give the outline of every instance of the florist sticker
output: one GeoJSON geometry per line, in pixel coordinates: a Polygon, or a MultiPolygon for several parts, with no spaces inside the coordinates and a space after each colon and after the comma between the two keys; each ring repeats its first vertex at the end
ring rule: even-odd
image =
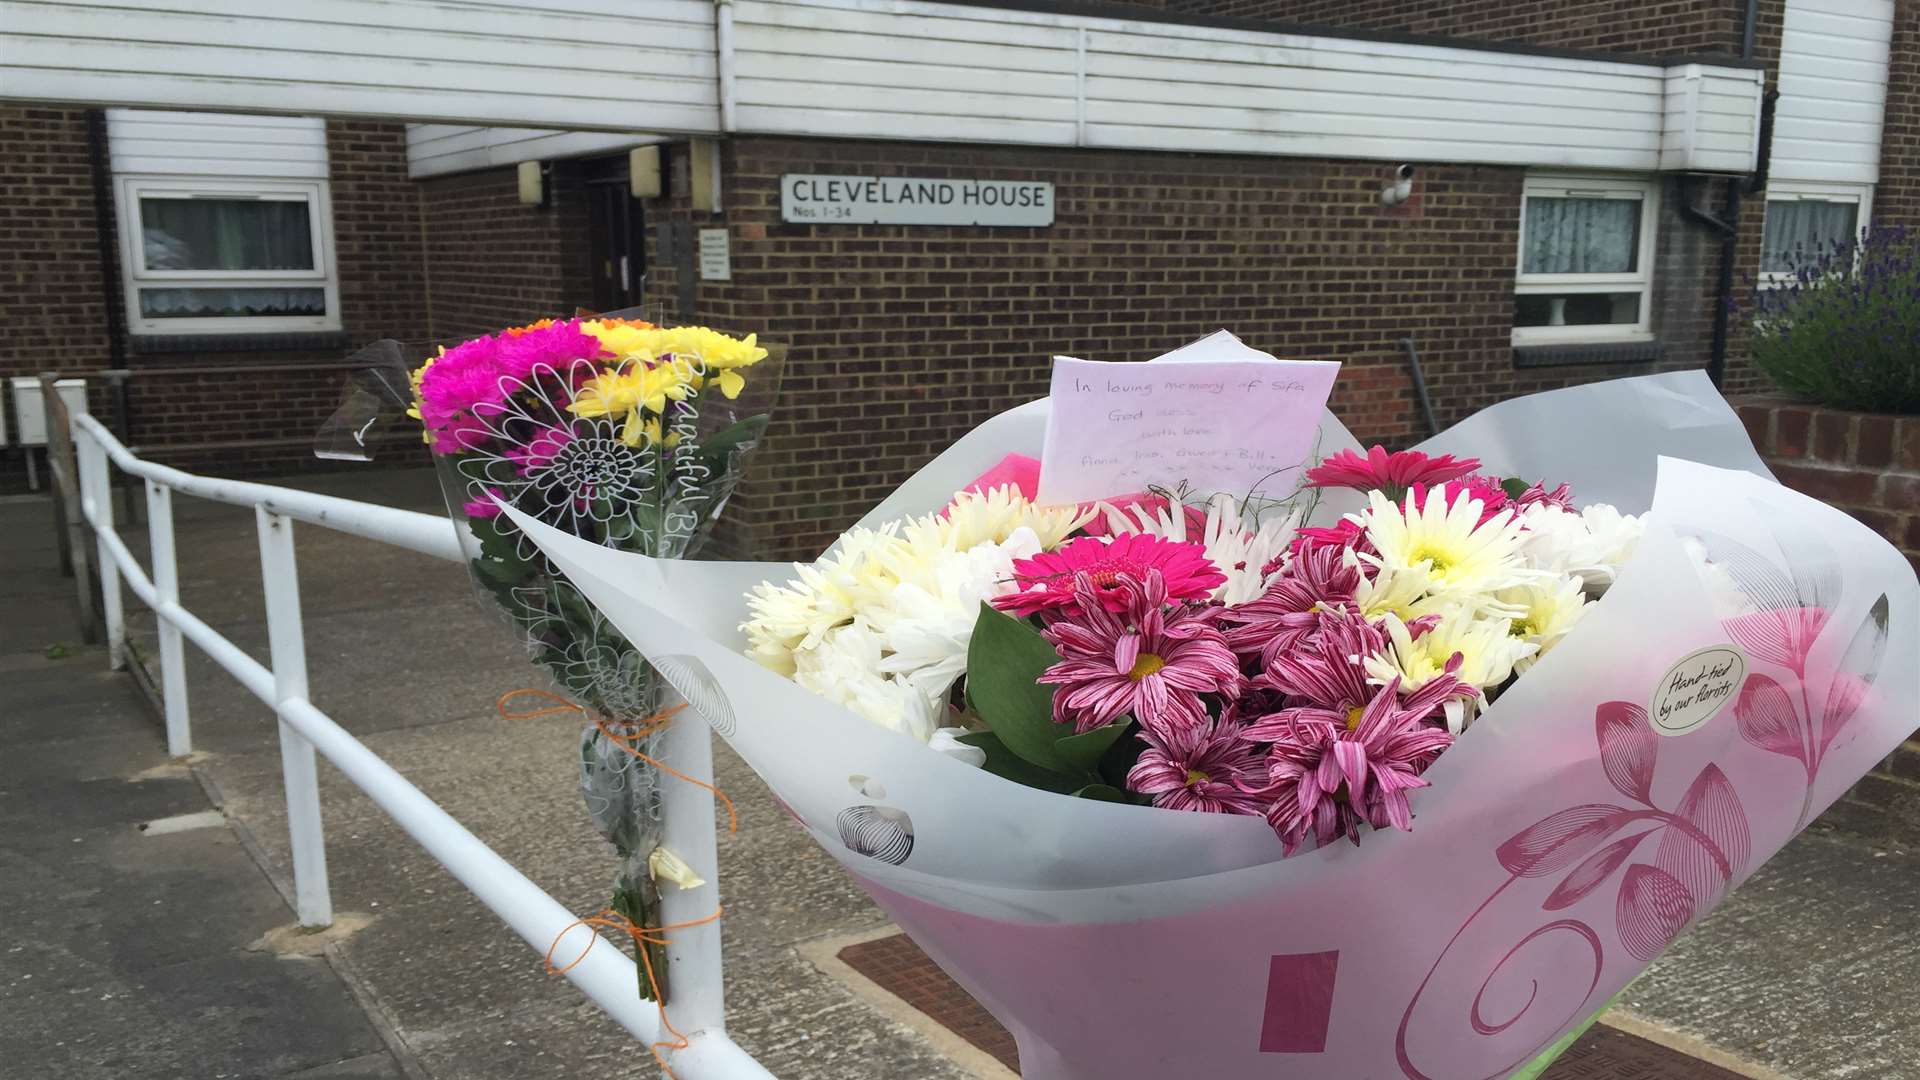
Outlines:
{"type": "Polygon", "coordinates": [[[1193,493],[1291,492],[1297,485],[1296,471],[1313,448],[1322,413],[1340,365],[1330,361],[1244,361],[1167,364],[1109,363],[1055,356],[1051,392],[1051,412],[1043,454],[1038,503],[1049,505],[1086,502],[1185,483],[1193,493]]]}
{"type": "Polygon", "coordinates": [[[1746,678],[1747,664],[1744,654],[1735,646],[1728,644],[1695,651],[1674,664],[1656,685],[1648,714],[1657,733],[1669,736],[1685,734],[1705,724],[1730,703],[1746,678]]]}

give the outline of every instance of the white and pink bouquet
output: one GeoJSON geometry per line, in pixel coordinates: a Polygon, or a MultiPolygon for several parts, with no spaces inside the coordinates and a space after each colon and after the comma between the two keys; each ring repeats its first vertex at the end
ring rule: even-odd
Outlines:
{"type": "MultiPolygon", "coordinates": [[[[1532,1075],[1637,973],[1913,729],[1920,686],[1920,586],[1903,558],[1860,523],[1773,483],[1730,409],[1698,372],[1599,383],[1499,404],[1410,452],[1363,451],[1328,412],[1290,443],[1317,452],[1156,446],[1149,437],[1074,462],[1154,462],[1203,475],[1225,456],[1298,478],[1281,499],[1185,492],[1177,477],[1090,501],[1044,506],[1029,457],[1062,453],[1048,421],[1082,406],[1055,395],[988,420],[926,467],[812,564],[686,563],[616,552],[506,512],[759,774],[799,821],[918,943],[1015,1035],[1027,1078],[1206,1076],[1489,1078],[1532,1075]]],[[[1177,394],[1182,438],[1205,427],[1204,395],[1311,383],[1275,367],[1240,380],[1150,363],[1088,388],[1177,394]]]]}

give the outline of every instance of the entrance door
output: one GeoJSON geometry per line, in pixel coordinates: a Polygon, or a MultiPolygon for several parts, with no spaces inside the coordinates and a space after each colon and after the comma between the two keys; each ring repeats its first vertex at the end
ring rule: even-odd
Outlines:
{"type": "Polygon", "coordinates": [[[623,156],[583,162],[587,193],[589,242],[593,310],[605,312],[640,306],[643,296],[644,258],[642,207],[632,198],[627,157],[623,156]]]}

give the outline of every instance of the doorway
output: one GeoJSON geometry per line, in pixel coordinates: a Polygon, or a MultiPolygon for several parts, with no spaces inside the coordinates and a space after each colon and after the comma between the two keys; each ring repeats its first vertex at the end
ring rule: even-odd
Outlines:
{"type": "Polygon", "coordinates": [[[587,196],[590,273],[593,311],[607,312],[640,306],[644,295],[644,227],[642,207],[632,196],[627,155],[591,160],[581,163],[587,196]]]}

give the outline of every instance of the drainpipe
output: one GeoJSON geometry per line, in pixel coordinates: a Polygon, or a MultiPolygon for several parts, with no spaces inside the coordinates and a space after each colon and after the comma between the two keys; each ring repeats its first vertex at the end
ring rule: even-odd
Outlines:
{"type": "MultiPolygon", "coordinates": [[[[1734,267],[1737,260],[1739,221],[1744,194],[1760,193],[1765,188],[1771,145],[1775,106],[1778,96],[1777,89],[1768,92],[1762,103],[1756,167],[1753,173],[1729,181],[1724,212],[1716,215],[1698,205],[1690,198],[1680,206],[1684,216],[1716,232],[1721,238],[1720,264],[1716,284],[1714,320],[1707,373],[1715,388],[1722,386],[1726,366],[1734,267]]],[[[1759,0],[1747,0],[1740,52],[1742,60],[1751,60],[1754,54],[1759,0]]]]}
{"type": "MultiPolygon", "coordinates": [[[[123,369],[126,365],[125,301],[120,291],[115,218],[108,139],[104,109],[89,109],[86,113],[87,137],[95,208],[101,295],[104,308],[110,369],[123,369]]],[[[129,433],[123,429],[118,435],[125,441],[129,433]]]]}
{"type": "Polygon", "coordinates": [[[720,132],[727,134],[735,131],[736,95],[736,74],[734,40],[735,32],[733,3],[729,0],[716,0],[716,49],[719,86],[720,132]]]}

